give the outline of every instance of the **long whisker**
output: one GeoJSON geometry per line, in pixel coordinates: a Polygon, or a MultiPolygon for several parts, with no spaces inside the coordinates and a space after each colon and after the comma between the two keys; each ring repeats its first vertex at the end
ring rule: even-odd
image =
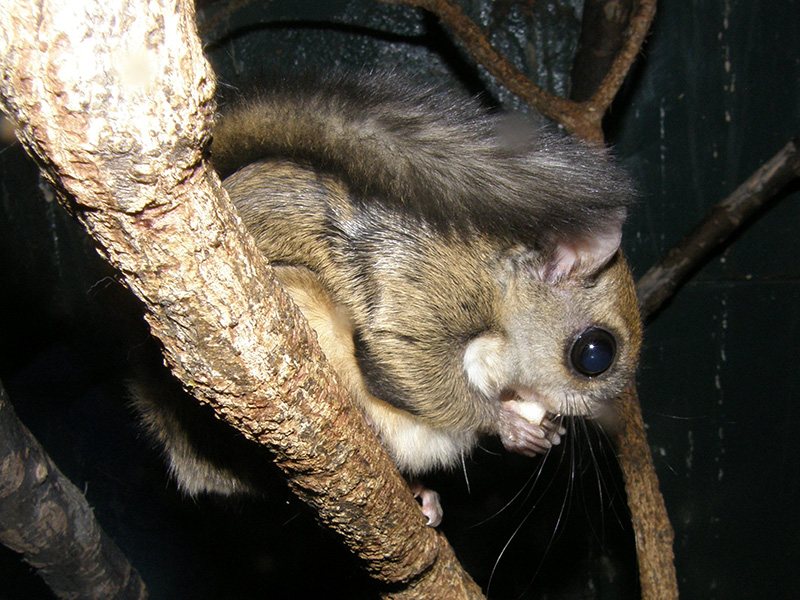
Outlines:
{"type": "MultiPolygon", "coordinates": [[[[630,519],[630,511],[627,502],[614,502],[613,499],[618,498],[627,499],[626,491],[619,486],[619,478],[612,476],[611,481],[613,488],[609,489],[607,484],[607,495],[611,500],[610,505],[619,524],[622,528],[626,527],[626,517],[630,519]],[[619,514],[620,506],[624,514],[619,514]]],[[[614,449],[616,446],[606,430],[602,425],[598,424],[595,429],[600,442],[604,447],[614,449]]],[[[613,458],[610,458],[608,452],[601,452],[607,472],[619,472],[620,468],[615,451],[612,454],[613,458]]]]}
{"type": "MultiPolygon", "coordinates": [[[[558,463],[553,470],[553,474],[545,487],[538,496],[518,525],[509,537],[498,555],[492,568],[487,586],[487,600],[493,580],[502,559],[512,543],[534,512],[539,503],[557,480],[567,453],[561,452],[558,463]]],[[[552,450],[546,453],[541,463],[536,470],[535,475],[531,476],[512,500],[503,507],[497,514],[508,507],[523,491],[528,486],[528,490],[525,500],[529,499],[544,470],[545,460],[551,455],[552,450]]],[[[544,564],[544,558],[551,547],[555,539],[564,510],[564,505],[571,494],[572,483],[565,489],[565,499],[552,535],[543,555],[532,576],[528,588],[532,584],[544,564]]],[[[570,446],[574,445],[572,432],[568,431],[567,435],[570,439],[570,446]]],[[[560,415],[557,420],[560,425],[564,420],[560,415]]],[[[574,450],[569,452],[574,455],[574,450]]]]}
{"type": "MultiPolygon", "coordinates": [[[[532,515],[536,507],[555,481],[559,469],[556,468],[553,475],[547,483],[545,489],[541,492],[536,500],[507,540],[497,557],[491,571],[487,586],[487,600],[490,592],[491,586],[499,565],[503,557],[510,546],[525,524],[532,515]]],[[[542,462],[536,470],[535,479],[532,475],[515,496],[516,499],[521,493],[523,489],[530,484],[531,488],[528,497],[538,481],[544,469],[544,462],[550,455],[552,451],[548,451],[543,458],[542,462]],[[530,483],[532,478],[534,483],[530,483]]],[[[541,568],[543,561],[542,559],[537,567],[533,577],[534,578],[541,568]]],[[[558,464],[559,468],[563,461],[563,452],[558,464]]],[[[508,502],[497,514],[506,508],[512,503],[508,502]]]]}
{"type": "Polygon", "coordinates": [[[530,498],[530,490],[535,488],[537,483],[543,472],[545,462],[552,452],[550,450],[543,455],[541,460],[532,473],[510,500],[496,511],[485,519],[474,524],[471,528],[477,527],[495,518],[506,510],[517,501],[526,489],[529,490],[524,499],[530,498]]]}
{"type": "Polygon", "coordinates": [[[465,454],[462,450],[461,455],[461,464],[465,482],[467,490],[467,494],[471,494],[471,490],[469,478],[467,470],[466,462],[465,458],[465,454]]]}
{"type": "MultiPolygon", "coordinates": [[[[598,446],[597,453],[592,440],[591,427],[584,419],[582,426],[586,440],[588,452],[591,459],[590,464],[588,468],[593,467],[594,471],[598,501],[598,506],[603,506],[603,500],[604,496],[603,487],[603,482],[600,464],[597,454],[601,450],[598,446]]],[[[596,539],[602,544],[603,543],[605,528],[605,511],[600,510],[600,523],[599,532],[595,525],[592,516],[588,514],[589,503],[584,501],[584,508],[586,512],[587,521],[590,525],[591,530],[596,539]]],[[[602,443],[599,439],[596,443],[602,443]]]]}
{"type": "MultiPolygon", "coordinates": [[[[566,517],[569,513],[575,487],[576,475],[577,471],[575,462],[577,443],[575,432],[576,428],[574,420],[570,419],[567,423],[569,427],[568,436],[569,437],[568,450],[564,454],[569,454],[570,466],[570,473],[564,493],[559,513],[546,547],[538,564],[526,587],[518,597],[519,599],[530,589],[544,564],[545,558],[562,531],[563,531],[562,524],[566,517]]],[[[526,517],[526,521],[533,511],[533,507],[526,517]]],[[[559,467],[563,462],[563,453],[561,462],[560,460],[559,467]]]]}

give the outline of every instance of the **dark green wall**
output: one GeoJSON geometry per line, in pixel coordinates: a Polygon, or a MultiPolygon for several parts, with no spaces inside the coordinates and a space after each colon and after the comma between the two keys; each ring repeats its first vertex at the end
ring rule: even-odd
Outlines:
{"type": "MultiPolygon", "coordinates": [[[[36,170],[15,146],[0,151],[0,340],[0,374],[18,411],[71,478],[85,488],[100,520],[143,574],[155,598],[253,598],[271,594],[303,598],[333,592],[355,598],[368,597],[363,576],[277,480],[275,494],[262,503],[244,502],[231,506],[181,499],[166,480],[156,454],[139,436],[126,409],[122,383],[131,346],[143,343],[136,308],[38,178],[36,170]]],[[[648,327],[639,380],[640,397],[665,498],[676,533],[676,557],[682,598],[793,598],[798,587],[800,455],[794,428],[800,424],[800,391],[797,384],[800,325],[800,215],[796,185],[700,269],[648,327]]],[[[615,150],[638,182],[642,198],[626,227],[625,250],[639,276],[699,219],[800,130],[800,1],[662,1],[652,35],[607,124],[615,150]]],[[[591,431],[549,458],[541,477],[531,486],[536,462],[506,455],[490,444],[467,465],[470,493],[461,473],[434,478],[434,486],[444,493],[446,516],[443,528],[470,573],[486,586],[498,555],[504,553],[492,581],[491,598],[631,598],[636,596],[631,533],[611,451],[591,431]]],[[[513,109],[520,105],[470,64],[433,18],[413,10],[365,1],[294,2],[276,0],[246,7],[209,33],[208,52],[225,88],[239,86],[274,68],[393,66],[425,78],[443,79],[472,93],[489,89],[489,100],[513,109]]],[[[493,35],[493,41],[528,72],[557,90],[566,91],[569,56],[575,44],[580,3],[477,1],[463,4],[493,35]],[[549,69],[530,59],[543,58],[549,69]]],[[[0,600],[47,597],[27,568],[9,553],[0,551],[0,600]]]]}
{"type": "MultiPolygon", "coordinates": [[[[795,508],[800,497],[800,450],[795,440],[800,418],[800,369],[795,358],[800,348],[800,187],[795,185],[701,269],[648,328],[640,376],[640,394],[661,484],[676,533],[676,559],[683,598],[795,598],[800,576],[795,566],[800,560],[800,519],[795,508]]],[[[663,2],[641,71],[621,120],[618,149],[640,182],[645,196],[628,230],[627,249],[639,275],[684,234],[714,203],[725,197],[800,130],[800,3],[788,1],[752,2],[663,2]]]]}

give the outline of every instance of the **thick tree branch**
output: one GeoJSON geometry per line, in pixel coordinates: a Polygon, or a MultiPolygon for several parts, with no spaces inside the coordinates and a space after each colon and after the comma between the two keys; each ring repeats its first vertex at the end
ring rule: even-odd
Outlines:
{"type": "Polygon", "coordinates": [[[428,526],[406,485],[341,387],[295,306],[282,291],[201,154],[213,117],[214,80],[196,35],[192,2],[188,0],[129,0],[118,3],[86,0],[6,1],[0,7],[2,101],[28,151],[37,158],[45,174],[135,294],[144,302],[151,331],[164,344],[166,361],[186,387],[244,435],[270,448],[294,491],[358,554],[373,577],[390,585],[393,598],[481,598],[479,590],[454,559],[445,539],[428,526]]]}
{"type": "Polygon", "coordinates": [[[141,579],[114,542],[103,532],[83,494],[58,469],[41,446],[18,419],[0,381],[0,542],[22,555],[25,561],[34,567],[58,598],[142,600],[148,596],[141,579]]]}
{"type": "Polygon", "coordinates": [[[707,260],[709,256],[729,239],[768,201],[794,180],[800,177],[800,134],[798,134],[766,163],[756,171],[729,196],[714,206],[708,215],[662,257],[660,261],[644,274],[636,284],[643,318],[648,318],[658,311],[673,295],[686,278],[707,260]]]}

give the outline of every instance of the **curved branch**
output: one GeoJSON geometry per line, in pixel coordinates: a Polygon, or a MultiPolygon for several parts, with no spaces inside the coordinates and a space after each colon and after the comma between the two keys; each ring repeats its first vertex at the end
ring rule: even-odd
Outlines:
{"type": "Polygon", "coordinates": [[[6,0],[0,5],[1,99],[28,151],[37,158],[46,176],[146,308],[151,331],[162,343],[172,372],[200,401],[211,405],[222,420],[271,450],[294,492],[360,557],[369,573],[393,591],[388,597],[403,599],[442,597],[481,599],[480,590],[457,563],[444,537],[429,527],[406,485],[361,415],[338,383],[305,320],[276,282],[268,264],[245,229],[213,171],[202,159],[213,115],[214,78],[196,34],[192,0],[125,0],[119,4],[96,0],[6,0]]]}
{"type": "Polygon", "coordinates": [[[604,114],[610,106],[636,58],[640,53],[656,12],[656,0],[638,0],[637,7],[630,19],[627,30],[625,43],[614,59],[608,72],[597,90],[593,95],[588,104],[587,110],[593,110],[604,114]]]}
{"type": "Polygon", "coordinates": [[[476,61],[486,68],[503,86],[541,113],[559,123],[576,136],[588,141],[599,144],[603,142],[602,119],[640,50],[655,13],[655,0],[640,0],[627,28],[625,43],[613,61],[599,88],[589,100],[584,102],[574,102],[554,95],[536,85],[493,46],[486,35],[463,11],[453,0],[381,0],[388,3],[401,4],[422,8],[436,15],[464,45],[476,61]]]}
{"type": "Polygon", "coordinates": [[[581,114],[576,103],[559,97],[536,85],[491,44],[486,34],[463,11],[459,5],[450,0],[381,0],[387,3],[400,4],[422,8],[435,15],[445,24],[472,55],[477,62],[486,68],[493,77],[510,91],[542,114],[562,124],[571,132],[580,127],[581,114]]]}
{"type": "Polygon", "coordinates": [[[626,39],[626,34],[635,0],[619,0],[610,4],[605,0],[584,0],[580,35],[571,72],[570,99],[576,102],[588,101],[599,88],[626,39]]]}

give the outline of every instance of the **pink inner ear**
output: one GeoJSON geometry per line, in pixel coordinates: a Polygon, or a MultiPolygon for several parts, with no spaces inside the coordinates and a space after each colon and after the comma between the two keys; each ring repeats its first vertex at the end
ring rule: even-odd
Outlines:
{"type": "Polygon", "coordinates": [[[551,283],[567,277],[576,276],[586,277],[593,275],[608,263],[618,250],[620,246],[622,232],[620,227],[616,227],[611,230],[588,237],[574,239],[560,242],[557,246],[550,266],[547,270],[546,279],[551,283]]]}

